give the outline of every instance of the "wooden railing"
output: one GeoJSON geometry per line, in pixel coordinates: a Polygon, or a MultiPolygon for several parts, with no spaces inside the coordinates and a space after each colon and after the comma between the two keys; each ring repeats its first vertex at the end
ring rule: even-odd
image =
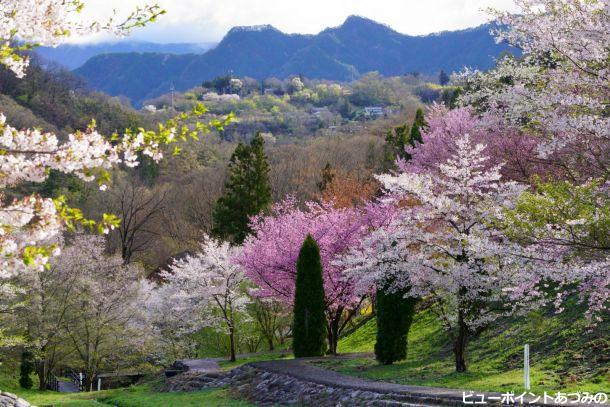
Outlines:
{"type": "Polygon", "coordinates": [[[59,391],[59,381],[56,376],[50,373],[47,377],[46,376],[45,383],[46,389],[55,391],[59,391]]]}
{"type": "Polygon", "coordinates": [[[84,385],[86,377],[85,375],[86,374],[81,372],[77,373],[73,371],[70,371],[68,375],[68,376],[76,387],[82,392],[83,390],[84,392],[84,385]]]}

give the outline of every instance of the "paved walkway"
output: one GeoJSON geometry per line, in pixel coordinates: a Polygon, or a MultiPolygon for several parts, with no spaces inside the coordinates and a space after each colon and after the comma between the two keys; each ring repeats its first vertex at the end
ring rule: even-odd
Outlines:
{"type": "Polygon", "coordinates": [[[192,372],[211,373],[216,373],[222,371],[218,363],[218,362],[226,359],[222,358],[205,358],[203,359],[194,359],[180,360],[179,362],[184,365],[188,367],[188,371],[192,372]]]}
{"type": "MultiPolygon", "coordinates": [[[[256,368],[273,373],[286,375],[300,380],[307,381],[323,385],[386,394],[391,393],[400,395],[402,400],[421,405],[456,405],[464,406],[464,390],[398,384],[371,380],[346,375],[314,366],[309,362],[333,360],[331,356],[323,358],[308,358],[275,360],[249,363],[256,368]]],[[[486,404],[500,404],[501,393],[490,393],[478,391],[470,393],[467,389],[465,393],[474,395],[468,401],[481,400],[481,394],[485,394],[486,404]]],[[[535,406],[567,406],[550,402],[543,405],[542,399],[537,401],[526,398],[524,404],[535,406]]],[[[343,358],[351,358],[357,355],[344,355],[343,358]]],[[[580,406],[577,404],[568,404],[572,406],[580,406]]]]}
{"type": "Polygon", "coordinates": [[[58,383],[58,392],[65,393],[75,393],[79,392],[79,390],[77,386],[71,381],[65,381],[59,380],[58,383]]]}

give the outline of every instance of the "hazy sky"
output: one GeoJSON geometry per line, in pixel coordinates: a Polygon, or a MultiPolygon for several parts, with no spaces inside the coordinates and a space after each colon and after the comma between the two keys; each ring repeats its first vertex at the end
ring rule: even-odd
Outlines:
{"type": "MultiPolygon", "coordinates": [[[[158,0],[157,2],[168,12],[149,27],[137,30],[130,36],[134,39],[158,42],[217,42],[233,26],[246,25],[270,24],[285,32],[292,33],[316,33],[327,27],[340,25],[348,15],[356,14],[367,17],[390,26],[401,33],[417,35],[447,30],[453,30],[475,26],[487,21],[489,16],[482,10],[488,7],[502,9],[513,9],[513,0],[244,0],[158,0]]],[[[88,0],[83,15],[84,19],[105,19],[114,8],[119,16],[124,16],[135,6],[153,2],[144,0],[88,0]]],[[[107,40],[109,37],[86,38],[85,42],[107,40]]]]}

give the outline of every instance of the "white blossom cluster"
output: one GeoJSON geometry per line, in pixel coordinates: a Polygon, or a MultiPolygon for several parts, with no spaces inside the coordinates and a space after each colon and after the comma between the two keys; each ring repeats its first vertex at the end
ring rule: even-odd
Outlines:
{"type": "Polygon", "coordinates": [[[80,0],[1,0],[0,5],[0,64],[11,70],[19,77],[25,76],[29,61],[28,55],[21,55],[18,51],[25,50],[37,45],[56,46],[67,37],[97,33],[101,31],[108,31],[120,36],[126,34],[135,26],[142,25],[162,13],[157,6],[146,6],[133,11],[126,20],[117,24],[111,19],[107,23],[93,22],[85,24],[78,22],[74,17],[84,5],[80,0]]]}
{"type": "Polygon", "coordinates": [[[442,321],[450,332],[463,323],[471,329],[475,329],[514,309],[507,289],[518,285],[528,261],[521,248],[507,239],[492,223],[493,219],[501,215],[501,208],[511,204],[524,189],[522,185],[512,182],[500,182],[500,165],[489,168],[485,165],[489,158],[485,153],[485,145],[473,143],[467,133],[454,140],[456,153],[438,166],[434,172],[389,174],[377,176],[389,195],[402,202],[401,209],[391,224],[376,231],[358,248],[343,258],[342,262],[349,268],[349,272],[357,274],[364,286],[383,281],[413,297],[432,297],[442,321]]]}
{"type": "MultiPolygon", "coordinates": [[[[0,199],[6,200],[5,189],[27,182],[42,182],[48,177],[50,169],[73,174],[86,181],[93,181],[100,170],[107,170],[120,163],[133,167],[138,165],[137,153],[141,152],[156,161],[163,157],[158,141],[140,132],[136,134],[124,134],[120,143],[113,144],[93,127],[84,132],[78,132],[68,135],[67,140],[61,144],[56,135],[51,133],[44,133],[37,129],[18,130],[7,124],[4,116],[0,112],[0,193],[0,199]]],[[[42,242],[51,240],[59,234],[63,227],[63,223],[60,217],[54,200],[34,195],[14,200],[9,204],[0,208],[0,258],[1,278],[7,278],[30,266],[41,270],[49,257],[43,254],[36,255],[34,261],[28,265],[23,262],[23,251],[42,242]]],[[[175,136],[172,129],[166,139],[170,140],[175,136]]],[[[100,189],[105,189],[106,185],[100,179],[100,189]]]]}
{"type": "MultiPolygon", "coordinates": [[[[521,10],[518,14],[495,13],[500,23],[509,29],[497,31],[498,41],[506,41],[522,50],[524,56],[518,60],[510,57],[501,60],[496,68],[487,73],[467,72],[454,78],[466,86],[467,91],[461,98],[461,103],[497,109],[505,114],[514,124],[527,126],[546,138],[547,143],[540,143],[539,152],[542,158],[572,144],[583,144],[594,154],[598,144],[610,141],[610,116],[607,111],[610,98],[610,48],[607,43],[610,36],[610,6],[608,0],[515,0],[521,10]]],[[[610,162],[600,154],[589,161],[605,172],[610,168],[610,162]]]]}
{"type": "Polygon", "coordinates": [[[226,242],[220,242],[205,236],[199,253],[177,261],[166,271],[159,275],[166,282],[158,288],[151,307],[151,315],[157,315],[155,323],[164,330],[172,330],[179,335],[193,332],[204,326],[211,327],[220,332],[226,332],[234,328],[235,315],[243,311],[250,300],[244,287],[245,276],[241,267],[233,259],[237,254],[239,249],[226,242]]]}
{"type": "MultiPolygon", "coordinates": [[[[128,166],[138,166],[137,153],[141,152],[156,161],[162,158],[159,141],[170,142],[175,136],[175,129],[166,129],[161,138],[149,133],[125,134],[113,144],[91,126],[87,131],[70,134],[65,142],[61,143],[56,135],[35,129],[19,130],[8,125],[5,117],[0,111],[0,216],[0,283],[26,269],[42,270],[50,255],[56,254],[58,250],[35,250],[43,242],[50,243],[58,236],[64,225],[61,214],[56,202],[35,195],[15,198],[6,190],[26,182],[43,182],[52,170],[73,174],[84,180],[91,181],[108,169],[121,162],[128,166]]],[[[0,4],[0,63],[20,77],[25,75],[29,60],[21,52],[38,45],[54,46],[68,36],[81,35],[105,30],[120,35],[127,33],[133,27],[143,25],[163,12],[156,5],[137,8],[122,22],[117,24],[111,19],[105,25],[96,22],[86,25],[76,22],[74,17],[84,5],[79,0],[3,0],[0,4]]],[[[107,188],[100,178],[100,189],[107,188]]]]}

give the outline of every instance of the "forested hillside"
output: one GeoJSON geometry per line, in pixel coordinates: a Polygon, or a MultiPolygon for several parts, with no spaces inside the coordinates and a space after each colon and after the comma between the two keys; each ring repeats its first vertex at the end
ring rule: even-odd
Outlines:
{"type": "Polygon", "coordinates": [[[259,80],[270,77],[284,78],[293,75],[332,80],[349,81],[371,71],[377,71],[386,76],[394,76],[417,72],[428,74],[435,74],[442,69],[448,72],[458,71],[466,67],[486,69],[494,65],[494,59],[511,48],[504,44],[497,44],[490,33],[491,25],[486,25],[466,30],[419,36],[403,35],[386,26],[365,18],[351,16],[339,27],[329,28],[316,35],[285,34],[271,26],[243,27],[233,28],[216,47],[202,55],[176,55],[155,53],[133,54],[108,54],[95,57],[75,71],[85,78],[92,88],[114,95],[124,95],[136,103],[168,92],[172,84],[179,90],[185,90],[213,78],[230,72],[237,77],[252,77],[259,80]]]}

